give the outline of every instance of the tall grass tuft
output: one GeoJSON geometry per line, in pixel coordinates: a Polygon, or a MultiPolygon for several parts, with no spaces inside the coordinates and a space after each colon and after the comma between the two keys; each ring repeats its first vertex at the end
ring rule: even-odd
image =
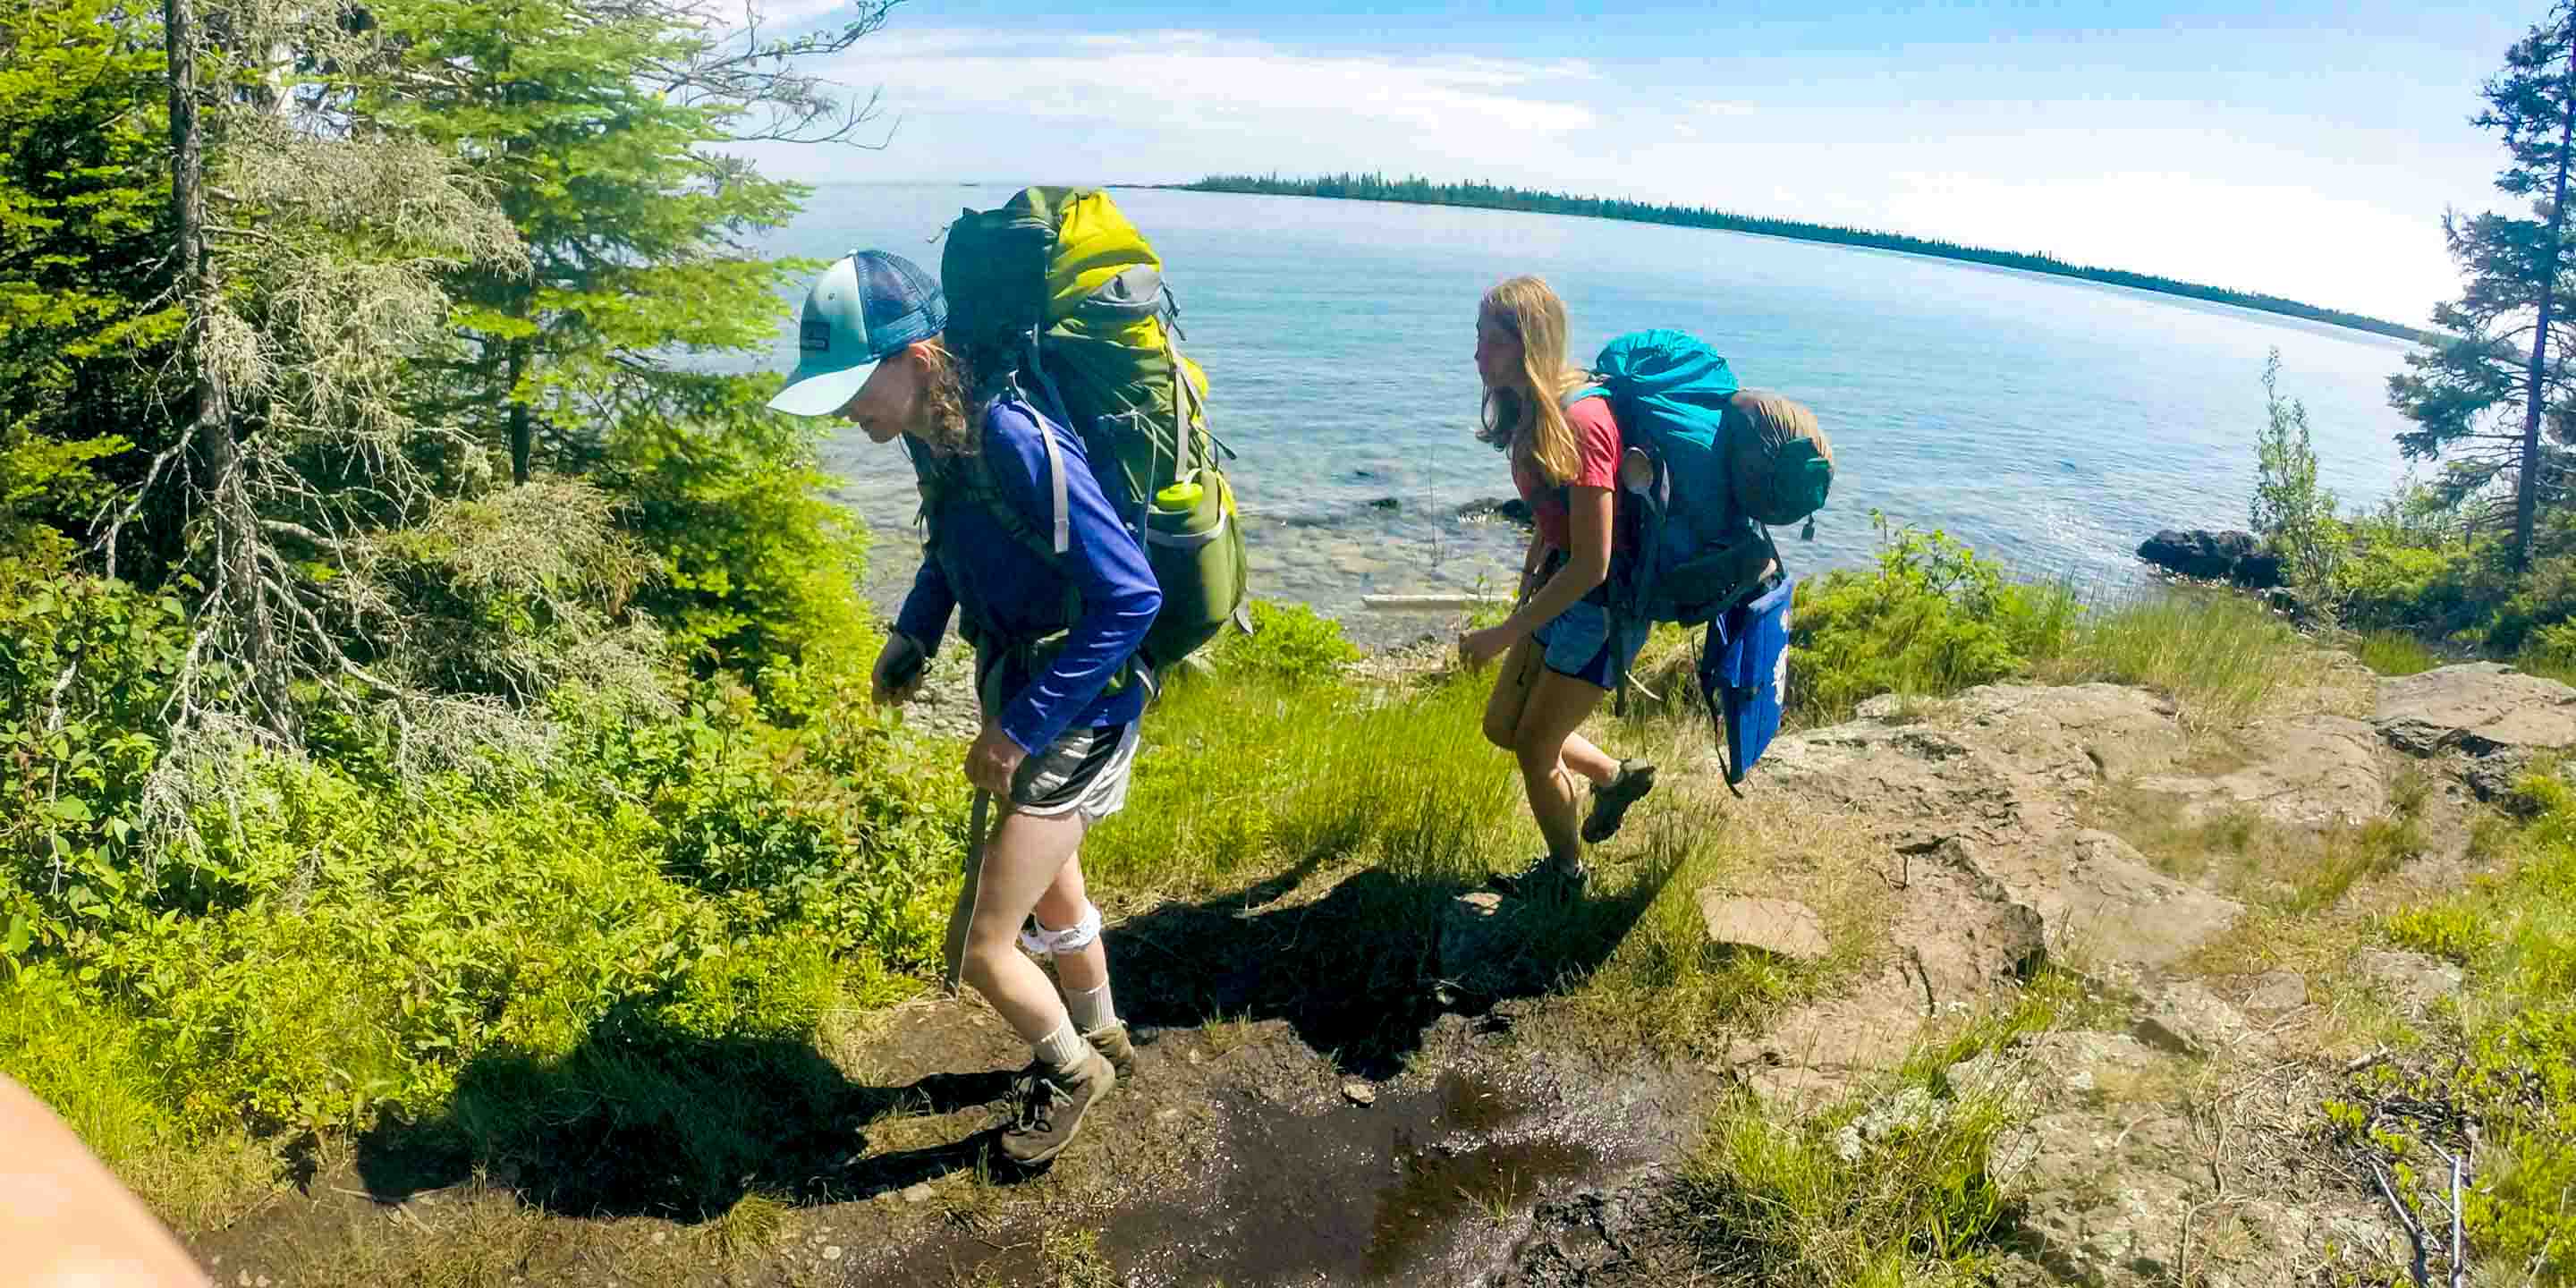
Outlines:
{"type": "Polygon", "coordinates": [[[1518,778],[1509,755],[1487,744],[1480,731],[1485,678],[1464,675],[1388,701],[1374,701],[1351,686],[1325,681],[1271,685],[1222,682],[1177,685],[1152,715],[1129,809],[1100,829],[1085,849],[1086,870],[1111,891],[1183,894],[1206,890],[1238,875],[1363,861],[1404,879],[1482,879],[1503,828],[1520,814],[1518,778]]]}
{"type": "Polygon", "coordinates": [[[2313,670],[2314,647],[2258,602],[2234,593],[2166,590],[2085,614],[2072,629],[2062,651],[2038,668],[2039,678],[2053,682],[2107,681],[2140,685],[2166,692],[2182,704],[2184,723],[2199,728],[2224,728],[2251,720],[2313,670]]]}
{"type": "Polygon", "coordinates": [[[2361,661],[2378,675],[2392,677],[2412,675],[2433,669],[2441,664],[2441,659],[2422,641],[2403,631],[2380,630],[2363,635],[2355,644],[2354,651],[2361,661]]]}

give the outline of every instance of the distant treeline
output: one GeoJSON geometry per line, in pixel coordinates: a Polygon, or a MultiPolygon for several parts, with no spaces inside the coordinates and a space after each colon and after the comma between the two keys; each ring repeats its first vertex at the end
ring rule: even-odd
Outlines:
{"type": "Polygon", "coordinates": [[[1761,234],[1800,240],[1892,250],[2070,277],[2243,307],[2418,341],[2429,340],[2428,333],[2397,323],[2264,294],[2243,292],[2147,274],[2079,265],[2044,255],[1998,250],[1875,230],[1742,215],[1711,208],[1575,195],[1477,183],[1436,183],[1417,176],[1393,181],[1382,174],[1343,174],[1310,179],[1285,179],[1276,175],[1217,175],[1177,187],[1194,191],[1296,196],[1483,208],[1570,215],[1761,234]]]}

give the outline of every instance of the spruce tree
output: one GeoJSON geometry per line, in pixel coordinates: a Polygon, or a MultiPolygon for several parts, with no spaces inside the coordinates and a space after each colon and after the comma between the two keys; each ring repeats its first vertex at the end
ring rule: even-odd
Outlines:
{"type": "Polygon", "coordinates": [[[2507,52],[2505,67],[2482,88],[2487,105],[2473,121],[2500,133],[2509,158],[2495,183],[2502,192],[2532,201],[2532,218],[2492,213],[2443,221],[2449,248],[2468,281],[2460,299],[2437,306],[2432,319],[2448,335],[2407,357],[2410,370],[2390,378],[2391,403],[2417,425],[2398,437],[2409,459],[2445,461],[2442,490],[2479,508],[2490,522],[2510,517],[2514,566],[2528,566],[2540,507],[2563,496],[2567,475],[2564,428],[2544,442],[2543,425],[2568,426],[2576,412],[2567,363],[2576,323],[2566,306],[2571,258],[2565,253],[2564,209],[2576,128],[2576,2],[2558,0],[2547,19],[2507,52]],[[2511,487],[2509,512],[2499,493],[2511,487]]]}

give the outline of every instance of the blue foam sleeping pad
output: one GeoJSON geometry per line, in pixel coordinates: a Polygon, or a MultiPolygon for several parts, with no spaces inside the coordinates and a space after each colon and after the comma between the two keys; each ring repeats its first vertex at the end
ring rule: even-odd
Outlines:
{"type": "Polygon", "coordinates": [[[1785,695],[1790,617],[1795,579],[1784,577],[1777,586],[1751,601],[1725,611],[1711,621],[1697,672],[1703,696],[1721,725],[1726,751],[1728,784],[1739,785],[1762,756],[1780,728],[1785,695]]]}

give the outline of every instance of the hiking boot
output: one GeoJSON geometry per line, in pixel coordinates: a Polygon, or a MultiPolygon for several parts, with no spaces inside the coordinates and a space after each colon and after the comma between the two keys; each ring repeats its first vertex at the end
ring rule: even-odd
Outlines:
{"type": "Polygon", "coordinates": [[[1588,868],[1578,861],[1572,864],[1562,863],[1547,855],[1542,855],[1522,871],[1512,874],[1495,874],[1488,884],[1503,894],[1520,897],[1557,893],[1580,894],[1588,880],[1588,868]]]}
{"type": "Polygon", "coordinates": [[[1117,1071],[1097,1050],[1088,1052],[1081,1068],[1063,1074],[1035,1062],[1016,1079],[1013,1090],[1014,1109],[1012,1122],[1000,1134],[1000,1149],[1007,1158],[1026,1168],[1049,1162],[1076,1138],[1088,1109],[1115,1087],[1117,1071]]]}
{"type": "Polygon", "coordinates": [[[1656,770],[1652,764],[1635,760],[1621,761],[1611,782],[1594,788],[1590,813],[1581,830],[1582,839],[1588,844],[1602,844],[1618,832],[1627,809],[1650,793],[1654,786],[1656,770]]]}
{"type": "Polygon", "coordinates": [[[1135,1052],[1128,1030],[1123,1021],[1113,1021],[1099,1028],[1087,1031],[1082,1034],[1087,1043],[1102,1057],[1107,1060],[1122,1083],[1133,1076],[1135,1052]]]}

